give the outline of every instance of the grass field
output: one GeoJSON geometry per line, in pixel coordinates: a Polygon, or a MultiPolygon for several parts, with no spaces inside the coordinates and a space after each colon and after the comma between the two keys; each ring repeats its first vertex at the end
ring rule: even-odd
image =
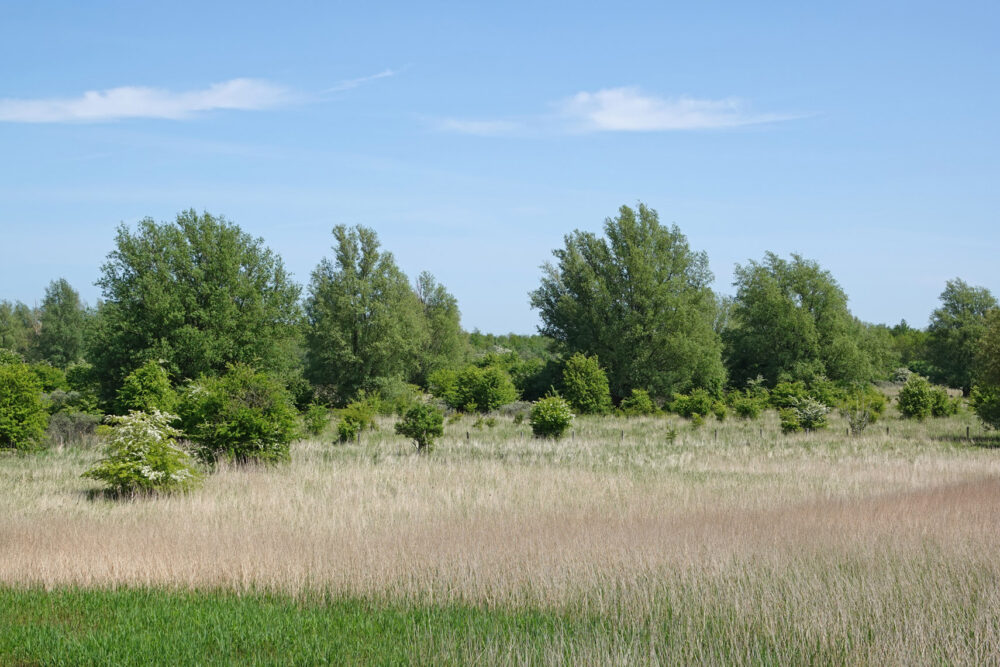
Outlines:
{"type": "Polygon", "coordinates": [[[288,467],[221,469],[199,490],[184,496],[114,502],[90,493],[96,487],[78,476],[99,453],[77,448],[0,459],[0,664],[261,662],[716,663],[984,664],[1000,660],[1000,441],[985,435],[969,415],[919,424],[890,418],[852,439],[838,420],[826,431],[784,437],[773,414],[758,422],[708,422],[698,430],[677,419],[678,438],[669,442],[664,418],[578,419],[573,436],[557,442],[532,440],[527,427],[503,418],[495,429],[475,429],[470,419],[446,426],[446,436],[430,455],[419,455],[386,424],[354,445],[331,445],[329,439],[296,443],[288,467]]]}

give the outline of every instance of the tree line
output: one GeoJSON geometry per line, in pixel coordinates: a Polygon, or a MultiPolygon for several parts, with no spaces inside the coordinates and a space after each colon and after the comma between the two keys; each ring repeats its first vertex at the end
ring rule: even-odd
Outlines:
{"type": "Polygon", "coordinates": [[[986,416],[1000,404],[1000,315],[991,292],[956,279],[948,282],[926,328],[863,323],[849,312],[847,295],[829,272],[799,254],[784,258],[771,253],[736,267],[731,297],[714,293],[706,252],[693,250],[678,227],[661,224],[656,211],[640,203],[604,220],[603,234],[577,230],[566,236],[529,297],[542,322],[537,336],[495,335],[463,331],[457,299],[427,271],[410,281],[370,228],[335,226],[330,255],[322,259],[305,287],[292,282],[279,255],[223,217],[186,210],[171,222],[142,221],[133,227],[121,225],[96,282],[101,289],[100,302],[88,309],[70,284],[61,278],[49,284],[39,308],[0,301],[0,355],[28,362],[45,391],[75,392],[91,413],[126,414],[122,391],[137,371],[152,364],[160,368],[173,389],[247,367],[281,384],[301,410],[312,404],[341,407],[368,395],[404,405],[426,390],[457,410],[489,410],[518,399],[533,401],[552,393],[573,393],[572,383],[595,367],[605,377],[607,398],[585,398],[573,405],[579,411],[603,411],[647,401],[664,405],[697,391],[710,396],[797,383],[805,387],[855,387],[891,378],[903,368],[964,392],[986,416]]]}

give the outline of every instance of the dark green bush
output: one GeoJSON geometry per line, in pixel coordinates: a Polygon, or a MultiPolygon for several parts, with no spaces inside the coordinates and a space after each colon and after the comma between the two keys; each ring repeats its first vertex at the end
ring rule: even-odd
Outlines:
{"type": "Polygon", "coordinates": [[[46,430],[49,417],[46,404],[42,396],[42,387],[36,375],[27,365],[20,363],[0,364],[0,448],[11,448],[21,450],[30,450],[38,447],[46,430]]]}
{"type": "Polygon", "coordinates": [[[492,411],[517,400],[518,394],[507,372],[498,366],[483,367],[469,366],[458,373],[453,391],[442,398],[454,409],[469,412],[487,412],[492,411]]]}
{"type": "Polygon", "coordinates": [[[396,423],[395,430],[397,434],[406,436],[414,440],[418,450],[428,449],[432,447],[435,439],[443,434],[443,413],[433,406],[421,403],[417,403],[411,407],[400,421],[396,423]]]}
{"type": "Polygon", "coordinates": [[[51,365],[47,362],[37,362],[29,365],[29,368],[38,380],[43,392],[51,392],[57,390],[64,390],[69,389],[65,373],[60,369],[51,365]]]}
{"type": "Polygon", "coordinates": [[[224,376],[204,378],[187,386],[180,403],[181,421],[185,434],[199,446],[196,451],[200,459],[210,463],[223,459],[238,462],[280,462],[289,460],[289,444],[296,434],[297,415],[291,397],[281,382],[270,376],[256,372],[249,366],[235,365],[224,376]]]}
{"type": "Polygon", "coordinates": [[[737,392],[731,399],[732,407],[735,414],[744,419],[755,419],[759,417],[768,406],[768,401],[767,396],[759,397],[751,395],[748,393],[737,392]]]}
{"type": "Polygon", "coordinates": [[[1000,429],[1000,386],[994,385],[975,386],[971,393],[970,401],[974,411],[986,427],[1000,429]]]}
{"type": "Polygon", "coordinates": [[[158,362],[150,360],[127,375],[118,391],[116,405],[119,412],[123,414],[133,411],[149,412],[156,410],[163,412],[173,412],[177,405],[177,396],[172,387],[167,373],[158,362]]]}
{"type": "Polygon", "coordinates": [[[781,381],[770,391],[769,398],[771,406],[780,410],[783,409],[793,408],[798,400],[806,398],[808,394],[805,385],[802,381],[781,381]]]}
{"type": "Polygon", "coordinates": [[[126,416],[108,418],[114,425],[110,441],[106,448],[105,457],[84,473],[83,477],[91,478],[105,483],[110,491],[119,494],[184,491],[196,485],[202,477],[190,455],[175,442],[182,433],[169,425],[176,416],[154,410],[152,413],[133,412],[126,416]]]}
{"type": "Polygon", "coordinates": [[[712,407],[715,400],[710,393],[703,389],[696,389],[687,394],[683,394],[676,396],[671,404],[671,410],[678,415],[685,417],[691,417],[695,414],[703,416],[712,413],[712,407]]]}
{"type": "Polygon", "coordinates": [[[785,408],[779,410],[780,425],[782,432],[787,434],[802,431],[803,427],[799,421],[798,416],[795,410],[791,408],[785,408]]]}
{"type": "Polygon", "coordinates": [[[928,380],[920,375],[913,374],[906,382],[900,390],[897,400],[899,409],[903,417],[921,420],[931,415],[934,402],[932,387],[928,380]]]}
{"type": "Polygon", "coordinates": [[[571,425],[574,416],[568,403],[558,395],[553,395],[538,400],[532,406],[530,414],[530,423],[533,434],[537,437],[547,437],[558,438],[562,437],[571,425]]]}
{"type": "Polygon", "coordinates": [[[566,360],[562,375],[562,395],[577,414],[605,414],[611,409],[611,401],[607,375],[601,367],[597,356],[589,357],[577,352],[566,360]]]}
{"type": "Polygon", "coordinates": [[[931,397],[932,401],[931,410],[931,416],[936,417],[943,417],[952,416],[958,413],[961,404],[961,400],[951,398],[945,388],[940,386],[933,386],[931,389],[931,397]]]}
{"type": "Polygon", "coordinates": [[[626,398],[621,402],[620,409],[623,414],[627,416],[637,416],[650,415],[656,413],[656,408],[648,392],[642,389],[632,389],[630,396],[626,398]]]}

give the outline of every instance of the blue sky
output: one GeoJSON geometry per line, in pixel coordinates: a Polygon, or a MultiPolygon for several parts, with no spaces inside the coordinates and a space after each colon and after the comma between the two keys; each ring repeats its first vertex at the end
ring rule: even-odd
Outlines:
{"type": "Polygon", "coordinates": [[[189,207],[225,215],[277,251],[302,284],[329,249],[335,223],[370,225],[409,275],[428,269],[458,297],[466,329],[531,333],[538,321],[526,297],[563,235],[576,228],[595,231],[622,205],[643,201],[681,228],[695,249],[707,251],[719,291],[732,293],[733,265],[774,253],[799,252],[830,270],[848,294],[853,313],[867,321],[925,325],[946,280],[957,276],[1000,294],[1000,104],[1000,5],[994,2],[660,3],[256,3],[6,2],[0,11],[0,298],[37,303],[50,279],[66,277],[91,304],[100,296],[93,284],[118,226],[149,216],[162,221],[189,207]]]}

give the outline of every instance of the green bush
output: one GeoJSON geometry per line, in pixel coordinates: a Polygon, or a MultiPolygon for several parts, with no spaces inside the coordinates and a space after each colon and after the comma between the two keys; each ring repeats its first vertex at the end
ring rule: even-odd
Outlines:
{"type": "Polygon", "coordinates": [[[418,450],[428,449],[432,447],[435,439],[443,434],[443,413],[435,407],[421,403],[412,406],[395,426],[395,433],[406,436],[414,440],[418,450]]]}
{"type": "Polygon", "coordinates": [[[454,409],[469,412],[487,412],[495,410],[518,399],[517,391],[507,372],[498,366],[491,366],[484,368],[469,366],[458,373],[453,391],[443,397],[449,406],[454,409]]]}
{"type": "Polygon", "coordinates": [[[974,386],[970,399],[974,411],[986,427],[1000,429],[1000,386],[994,385],[974,386]]]}
{"type": "Polygon", "coordinates": [[[325,406],[313,403],[308,406],[303,418],[304,426],[306,431],[313,436],[317,436],[321,434],[329,422],[329,411],[325,406]]]}
{"type": "Polygon", "coordinates": [[[375,428],[375,418],[378,413],[378,397],[361,391],[357,398],[340,411],[340,420],[337,425],[338,439],[342,444],[356,439],[362,430],[375,428]]]}
{"type": "Polygon", "coordinates": [[[136,369],[125,378],[117,393],[116,407],[120,413],[125,414],[131,411],[149,412],[156,410],[163,412],[173,412],[177,405],[177,396],[171,385],[167,372],[155,361],[149,360],[136,369]]]}
{"type": "Polygon", "coordinates": [[[36,376],[27,365],[20,363],[0,364],[0,448],[11,448],[21,450],[29,450],[38,447],[45,432],[49,417],[46,404],[42,396],[42,387],[36,376]]]}
{"type": "Polygon", "coordinates": [[[30,364],[29,367],[38,380],[43,392],[51,392],[57,390],[64,390],[69,389],[65,373],[60,369],[44,361],[30,364]]]}
{"type": "Polygon", "coordinates": [[[366,384],[368,389],[367,394],[377,400],[372,401],[379,415],[397,415],[401,416],[413,405],[421,400],[422,392],[418,386],[409,384],[398,378],[392,377],[382,377],[373,379],[366,384]]]}
{"type": "Polygon", "coordinates": [[[811,397],[808,397],[803,399],[799,399],[796,404],[792,409],[800,426],[805,429],[811,431],[826,428],[828,424],[827,416],[830,410],[825,404],[811,397]]]}
{"type": "Polygon", "coordinates": [[[790,408],[779,409],[780,425],[782,432],[787,434],[802,431],[803,428],[794,409],[790,408]]]}
{"type": "Polygon", "coordinates": [[[755,419],[759,417],[767,407],[768,403],[767,396],[761,397],[753,396],[748,393],[737,393],[731,400],[734,413],[744,419],[755,419]]]}
{"type": "Polygon", "coordinates": [[[538,400],[532,406],[530,413],[530,423],[533,434],[537,437],[547,437],[558,438],[562,437],[572,424],[574,416],[568,403],[558,395],[553,395],[538,400]]]}
{"type": "Polygon", "coordinates": [[[231,366],[225,376],[204,378],[187,386],[181,401],[181,422],[188,437],[198,445],[196,452],[203,461],[213,463],[220,458],[237,462],[280,462],[289,460],[289,444],[296,434],[297,415],[291,397],[281,382],[270,376],[257,372],[245,365],[231,366]]]}
{"type": "Polygon", "coordinates": [[[611,400],[607,375],[601,367],[597,356],[588,357],[580,353],[576,353],[566,360],[562,375],[562,394],[574,411],[579,414],[604,414],[611,410],[611,400]]]}
{"type": "Polygon", "coordinates": [[[931,408],[931,416],[936,417],[943,417],[952,416],[958,413],[961,404],[960,400],[951,398],[945,388],[940,386],[933,386],[931,389],[931,397],[932,401],[931,408]]]}
{"type": "Polygon", "coordinates": [[[650,415],[656,413],[656,408],[648,392],[642,389],[632,389],[630,396],[626,398],[621,402],[620,409],[623,414],[627,416],[637,416],[650,415]]]}
{"type": "Polygon", "coordinates": [[[458,380],[458,371],[451,369],[440,369],[431,373],[427,379],[427,390],[435,397],[444,400],[447,404],[451,405],[450,397],[454,396],[457,388],[458,380]]]}
{"type": "Polygon", "coordinates": [[[728,411],[727,407],[724,402],[720,401],[715,401],[712,405],[712,412],[718,421],[724,421],[728,415],[728,411]]]}
{"type": "Polygon", "coordinates": [[[111,492],[123,495],[141,493],[183,491],[190,489],[200,481],[202,477],[190,455],[176,444],[176,439],[182,433],[169,425],[176,416],[154,410],[150,413],[134,412],[122,417],[108,417],[115,426],[105,452],[105,457],[82,475],[103,482],[111,492]]]}
{"type": "Polygon", "coordinates": [[[900,390],[897,401],[902,417],[921,420],[931,415],[934,402],[932,387],[928,380],[920,375],[913,374],[906,382],[900,390]]]}
{"type": "Polygon", "coordinates": [[[808,394],[804,383],[800,381],[791,382],[789,381],[781,381],[769,392],[769,398],[771,406],[779,410],[793,408],[798,400],[806,398],[808,394]]]}
{"type": "Polygon", "coordinates": [[[856,435],[862,433],[871,424],[877,421],[884,412],[887,404],[887,400],[884,394],[870,384],[856,389],[842,402],[840,412],[848,422],[851,433],[856,435]]]}
{"type": "Polygon", "coordinates": [[[716,400],[705,389],[695,389],[685,396],[684,394],[676,396],[671,404],[671,410],[675,413],[683,417],[691,417],[695,414],[703,416],[711,413],[713,404],[716,400]]]}

